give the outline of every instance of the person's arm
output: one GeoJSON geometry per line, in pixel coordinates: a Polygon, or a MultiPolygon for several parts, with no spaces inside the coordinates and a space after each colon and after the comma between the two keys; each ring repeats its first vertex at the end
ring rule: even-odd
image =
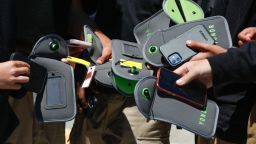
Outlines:
{"type": "Polygon", "coordinates": [[[213,84],[216,85],[224,82],[227,81],[248,82],[252,82],[252,81],[256,80],[256,41],[252,41],[254,42],[247,43],[243,45],[242,45],[241,49],[230,49],[227,53],[212,57],[208,58],[208,60],[212,68],[213,84]]]}
{"type": "Polygon", "coordinates": [[[97,59],[96,63],[97,61],[97,64],[102,64],[107,61],[112,57],[112,52],[111,39],[100,31],[101,30],[96,29],[98,30],[95,30],[95,33],[99,38],[103,46],[103,50],[101,56],[97,59]]]}
{"type": "Polygon", "coordinates": [[[191,81],[195,79],[199,80],[204,83],[207,87],[211,87],[213,85],[217,85],[226,82],[230,81],[234,81],[242,83],[246,83],[251,82],[256,80],[256,41],[244,44],[241,49],[235,48],[230,49],[225,53],[210,57],[206,59],[194,61],[190,61],[177,68],[174,72],[182,76],[176,83],[181,86],[186,84],[191,81]]]}
{"type": "MultiPolygon", "coordinates": [[[[83,36],[83,26],[86,25],[93,29],[94,33],[98,36],[103,46],[103,48],[102,55],[98,58],[96,62],[99,64],[102,64],[110,59],[112,55],[111,39],[107,36],[98,28],[96,24],[89,16],[91,14],[95,12],[96,12],[97,2],[98,1],[93,2],[85,0],[84,1],[80,0],[73,0],[71,6],[69,22],[69,30],[72,35],[79,39],[81,39],[83,36]],[[92,8],[88,9],[88,7],[89,6],[92,8]]],[[[80,48],[76,49],[71,49],[72,51],[72,53],[78,54],[78,55],[82,53],[83,49],[78,49],[80,48]]]]}
{"type": "MultiPolygon", "coordinates": [[[[83,39],[83,26],[86,25],[93,29],[94,33],[98,36],[103,46],[103,48],[102,55],[96,60],[97,64],[103,64],[103,63],[111,58],[112,50],[111,45],[111,41],[106,35],[102,33],[96,25],[94,21],[88,16],[96,11],[95,10],[96,6],[97,2],[96,1],[88,4],[91,6],[90,10],[86,9],[89,7],[82,7],[82,5],[87,6],[89,5],[87,5],[89,1],[74,0],[72,3],[70,12],[69,25],[69,32],[77,39],[83,39]]],[[[86,70],[84,66],[73,64],[66,59],[62,59],[62,61],[70,64],[73,66],[74,70],[76,85],[76,94],[78,102],[77,103],[79,113],[83,111],[87,108],[88,104],[86,97],[86,92],[85,88],[82,88],[82,84],[84,75],[86,74],[86,70]]],[[[70,47],[70,54],[73,56],[77,57],[81,55],[84,50],[84,48],[74,47],[75,48],[70,47]]]]}

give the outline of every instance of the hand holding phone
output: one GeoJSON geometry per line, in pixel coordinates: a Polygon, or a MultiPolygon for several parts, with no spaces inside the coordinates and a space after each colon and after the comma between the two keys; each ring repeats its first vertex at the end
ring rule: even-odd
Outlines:
{"type": "Polygon", "coordinates": [[[165,44],[160,47],[160,50],[163,55],[168,62],[172,67],[175,67],[190,59],[190,58],[198,53],[198,51],[191,49],[188,46],[187,48],[186,41],[188,40],[192,40],[197,41],[203,43],[209,44],[213,44],[214,42],[213,38],[210,35],[203,25],[197,25],[179,36],[176,38],[171,40],[165,44]]]}
{"type": "Polygon", "coordinates": [[[42,91],[47,80],[47,72],[46,68],[45,68],[34,62],[29,60],[26,56],[20,53],[13,53],[10,58],[10,60],[16,60],[23,61],[29,64],[30,66],[30,74],[28,75],[29,79],[30,79],[28,83],[21,84],[23,85],[21,86],[27,90],[29,90],[38,93],[42,91]]]}
{"type": "Polygon", "coordinates": [[[163,94],[169,96],[170,96],[190,105],[200,109],[204,109],[206,107],[207,101],[207,97],[206,93],[207,89],[206,88],[201,82],[197,81],[193,81],[184,86],[180,87],[176,85],[176,79],[177,81],[180,77],[180,76],[169,70],[165,68],[160,68],[157,73],[157,90],[163,94]]]}

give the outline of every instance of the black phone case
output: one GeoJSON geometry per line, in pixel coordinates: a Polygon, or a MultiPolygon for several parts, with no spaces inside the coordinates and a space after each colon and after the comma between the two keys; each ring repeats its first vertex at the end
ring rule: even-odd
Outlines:
{"type": "Polygon", "coordinates": [[[160,51],[165,58],[172,67],[175,67],[181,64],[189,59],[193,56],[197,54],[198,52],[186,46],[186,41],[188,40],[192,40],[197,41],[203,43],[210,44],[214,44],[214,40],[213,39],[203,25],[198,25],[185,32],[176,38],[171,40],[165,44],[160,47],[160,51]]]}

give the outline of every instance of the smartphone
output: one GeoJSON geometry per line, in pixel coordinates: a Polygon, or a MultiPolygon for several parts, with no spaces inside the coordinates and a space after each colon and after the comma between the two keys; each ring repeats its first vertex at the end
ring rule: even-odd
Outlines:
{"type": "Polygon", "coordinates": [[[164,68],[160,68],[157,72],[157,90],[161,93],[165,95],[170,96],[190,105],[196,108],[201,109],[205,109],[207,102],[207,90],[205,86],[199,81],[194,80],[186,85],[181,87],[176,85],[176,80],[177,80],[181,77],[168,69],[164,68]]]}
{"type": "Polygon", "coordinates": [[[185,32],[176,38],[171,40],[165,44],[160,47],[160,51],[170,65],[174,67],[179,65],[186,61],[199,52],[197,51],[192,49],[188,47],[187,48],[186,41],[188,40],[192,40],[197,41],[203,43],[210,44],[214,44],[214,40],[213,39],[203,25],[198,25],[185,32]]]}

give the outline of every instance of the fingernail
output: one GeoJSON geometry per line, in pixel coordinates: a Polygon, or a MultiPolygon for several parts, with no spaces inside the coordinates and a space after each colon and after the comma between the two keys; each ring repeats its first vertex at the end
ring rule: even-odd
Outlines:
{"type": "Polygon", "coordinates": [[[66,58],[62,58],[61,61],[63,62],[67,62],[68,60],[66,58]]]}
{"type": "Polygon", "coordinates": [[[251,41],[251,37],[248,36],[246,39],[247,41],[251,41]]]}
{"type": "Polygon", "coordinates": [[[176,81],[177,86],[178,85],[182,85],[183,81],[180,79],[176,81]]]}
{"type": "Polygon", "coordinates": [[[187,40],[186,43],[187,45],[191,45],[192,41],[191,40],[187,40]]]}
{"type": "Polygon", "coordinates": [[[98,64],[102,64],[103,63],[102,60],[97,60],[96,63],[98,64]]]}

